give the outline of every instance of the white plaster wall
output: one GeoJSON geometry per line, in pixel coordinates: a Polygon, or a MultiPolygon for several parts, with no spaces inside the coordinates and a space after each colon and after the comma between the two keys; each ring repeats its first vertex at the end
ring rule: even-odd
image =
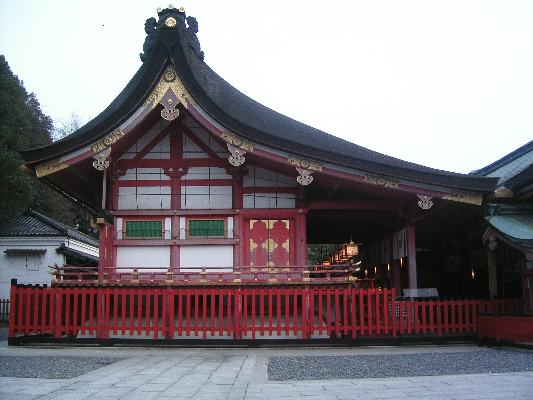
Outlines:
{"type": "Polygon", "coordinates": [[[119,180],[170,180],[169,176],[165,175],[163,168],[132,168],[127,170],[125,175],[119,177],[119,180]]]}
{"type": "Polygon", "coordinates": [[[247,174],[243,178],[243,187],[253,187],[257,186],[262,187],[296,187],[296,178],[288,176],[272,171],[249,164],[247,174]]]}
{"type": "Polygon", "coordinates": [[[16,278],[19,283],[32,284],[51,284],[52,275],[48,274],[51,270],[47,266],[56,264],[60,265],[64,265],[65,259],[64,255],[55,251],[64,241],[65,237],[35,238],[6,238],[4,237],[0,239],[0,298],[4,299],[9,297],[11,279],[16,278]],[[38,255],[28,255],[28,264],[27,264],[25,255],[9,256],[3,252],[7,249],[45,249],[46,253],[38,255]]]}
{"type": "Polygon", "coordinates": [[[196,180],[200,179],[204,180],[209,179],[232,179],[232,176],[228,174],[224,168],[212,167],[190,167],[187,174],[182,177],[183,180],[196,180]]]}
{"type": "MultiPolygon", "coordinates": [[[[189,245],[180,247],[180,270],[187,271],[187,267],[224,267],[221,271],[232,271],[233,267],[233,245],[189,245]]],[[[219,271],[218,269],[206,269],[213,271],[219,271]]]]}
{"type": "Polygon", "coordinates": [[[183,156],[185,159],[196,158],[209,158],[209,155],[207,154],[198,146],[186,135],[184,135],[183,151],[183,156]]]}
{"type": "Polygon", "coordinates": [[[155,147],[142,158],[146,159],[170,159],[170,136],[168,133],[155,147]]]}
{"type": "Polygon", "coordinates": [[[251,194],[243,194],[243,207],[248,209],[253,208],[296,208],[296,197],[294,194],[280,193],[253,193],[251,194]]]}
{"type": "Polygon", "coordinates": [[[170,264],[170,246],[119,246],[117,249],[117,268],[140,268],[140,272],[148,271],[149,272],[166,271],[170,264]]]}
{"type": "Polygon", "coordinates": [[[234,218],[232,217],[228,217],[227,220],[227,237],[229,238],[233,238],[234,236],[234,218]]]}
{"type": "Polygon", "coordinates": [[[170,209],[171,188],[169,187],[159,186],[161,187],[120,187],[119,190],[118,207],[120,210],[153,209],[170,209]]]}
{"type": "MultiPolygon", "coordinates": [[[[161,121],[156,122],[153,127],[148,130],[144,135],[139,138],[137,142],[132,145],[126,152],[124,152],[120,159],[131,159],[147,145],[152,140],[161,132],[161,130],[167,127],[169,123],[168,121],[161,119],[161,121]]],[[[155,158],[160,158],[159,156],[155,158]]],[[[163,156],[160,157],[163,158],[163,156]]]]}
{"type": "MultiPolygon", "coordinates": [[[[229,157],[229,153],[226,148],[221,146],[213,136],[203,128],[195,127],[190,127],[190,130],[203,142],[220,157],[225,158],[229,157]]],[[[193,154],[189,154],[185,153],[183,158],[194,158],[193,154]]],[[[184,142],[184,149],[187,153],[187,143],[184,142]]]]}
{"type": "Polygon", "coordinates": [[[116,218],[115,220],[116,238],[116,239],[121,240],[123,237],[123,218],[116,218]]]}
{"type": "Polygon", "coordinates": [[[232,208],[232,186],[182,186],[181,205],[183,209],[228,209],[232,208]]]}

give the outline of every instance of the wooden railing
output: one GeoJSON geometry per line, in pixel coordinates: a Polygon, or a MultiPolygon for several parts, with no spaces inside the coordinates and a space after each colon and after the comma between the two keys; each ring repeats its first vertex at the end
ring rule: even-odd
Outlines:
{"type": "Polygon", "coordinates": [[[479,335],[480,339],[490,339],[498,341],[521,342],[526,342],[533,343],[533,315],[513,316],[506,315],[498,316],[489,315],[485,316],[480,316],[479,326],[479,335]]]}
{"type": "Polygon", "coordinates": [[[283,267],[251,267],[247,266],[233,267],[185,267],[178,269],[156,267],[130,268],[103,268],[100,274],[91,266],[50,266],[54,277],[52,283],[58,285],[102,284],[123,285],[176,285],[185,286],[206,285],[273,284],[282,284],[315,283],[319,284],[336,283],[351,283],[358,281],[360,286],[373,288],[373,279],[359,279],[355,277],[355,271],[351,265],[336,265],[326,269],[321,266],[311,265],[283,267]]]}
{"type": "Polygon", "coordinates": [[[9,337],[36,335],[51,335],[56,338],[72,336],[106,339],[114,337],[165,339],[197,338],[208,339],[255,339],[272,337],[294,339],[341,338],[392,338],[410,336],[422,336],[441,337],[453,335],[478,335],[479,317],[482,313],[514,313],[520,304],[515,300],[419,300],[397,301],[394,289],[360,289],[349,286],[342,287],[320,286],[273,286],[179,287],[43,287],[12,285],[11,290],[12,311],[9,322],[9,337]]]}
{"type": "Polygon", "coordinates": [[[0,322],[7,322],[9,318],[9,310],[10,300],[8,299],[0,299],[0,322]]]}

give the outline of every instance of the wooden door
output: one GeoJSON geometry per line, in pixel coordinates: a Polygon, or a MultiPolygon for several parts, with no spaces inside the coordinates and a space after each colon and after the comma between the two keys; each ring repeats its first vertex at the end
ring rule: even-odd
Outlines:
{"type": "Polygon", "coordinates": [[[288,267],[293,259],[292,255],[294,251],[292,243],[293,224],[291,220],[287,219],[251,219],[247,225],[248,231],[248,254],[249,260],[248,264],[251,266],[288,267]]]}

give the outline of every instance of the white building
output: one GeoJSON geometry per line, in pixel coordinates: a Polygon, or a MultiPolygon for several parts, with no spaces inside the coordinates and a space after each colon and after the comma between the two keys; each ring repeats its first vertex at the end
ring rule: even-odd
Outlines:
{"type": "Polygon", "coordinates": [[[11,279],[15,278],[19,283],[30,284],[50,284],[52,277],[49,266],[55,264],[62,266],[66,264],[97,263],[99,254],[98,241],[70,227],[34,211],[30,211],[23,215],[0,221],[0,299],[9,298],[10,286],[11,279]]]}

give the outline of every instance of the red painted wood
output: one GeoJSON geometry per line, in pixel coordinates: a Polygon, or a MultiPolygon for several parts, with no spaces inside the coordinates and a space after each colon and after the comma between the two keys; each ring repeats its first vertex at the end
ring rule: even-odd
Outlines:
{"type": "MultiPolygon", "coordinates": [[[[41,334],[46,334],[50,332],[50,328],[46,321],[48,321],[46,317],[47,317],[49,300],[49,289],[47,288],[43,288],[42,293],[41,314],[40,319],[41,317],[41,334]]],[[[83,313],[82,316],[82,322],[84,321],[83,318],[83,313]]]]}
{"type": "MultiPolygon", "coordinates": [[[[154,319],[153,329],[154,331],[154,338],[157,339],[159,338],[159,332],[160,328],[159,321],[159,307],[160,291],[157,287],[153,290],[154,296],[154,313],[153,311],[154,319]]],[[[164,315],[163,313],[163,317],[164,319],[164,315]]],[[[164,301],[163,304],[164,306],[164,301]]]]}
{"type": "MultiPolygon", "coordinates": [[[[205,338],[232,334],[236,337],[242,333],[251,337],[291,335],[302,338],[311,338],[316,330],[321,335],[324,330],[333,337],[348,336],[386,337],[409,334],[428,334],[440,336],[462,332],[477,333],[477,315],[486,310],[504,311],[515,310],[516,301],[503,300],[485,301],[455,300],[419,301],[415,300],[396,302],[394,290],[320,287],[274,287],[180,288],[129,288],[109,287],[101,288],[78,286],[74,287],[45,289],[36,287],[13,288],[11,295],[14,304],[10,324],[10,336],[51,332],[56,337],[94,331],[94,309],[96,305],[97,337],[103,339],[110,335],[143,333],[156,339],[160,336],[173,337],[176,328],[179,336],[184,332],[205,338]],[[177,326],[174,320],[175,297],[178,305],[177,326]],[[318,316],[318,326],[315,325],[315,312],[318,316]],[[187,320],[183,322],[183,310],[187,320]]],[[[517,325],[519,331],[522,325],[517,325]]]]}

